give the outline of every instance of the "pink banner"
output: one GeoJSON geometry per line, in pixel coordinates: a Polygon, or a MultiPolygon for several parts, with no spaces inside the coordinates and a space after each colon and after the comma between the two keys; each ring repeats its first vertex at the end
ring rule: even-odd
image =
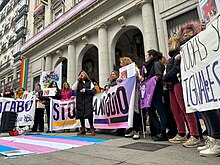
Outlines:
{"type": "Polygon", "coordinates": [[[127,128],[132,127],[133,125],[134,100],[136,84],[136,77],[134,76],[124,80],[123,82],[115,86],[110,88],[107,92],[95,95],[93,99],[94,115],[94,126],[97,128],[106,129],[127,128]]]}

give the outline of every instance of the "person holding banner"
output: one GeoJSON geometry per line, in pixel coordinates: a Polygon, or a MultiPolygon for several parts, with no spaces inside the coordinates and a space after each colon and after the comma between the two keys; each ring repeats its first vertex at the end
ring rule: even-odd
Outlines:
{"type": "MultiPolygon", "coordinates": [[[[131,137],[135,140],[140,139],[140,129],[142,125],[141,120],[140,110],[139,105],[139,90],[137,86],[136,88],[135,94],[134,109],[133,125],[134,126],[127,131],[131,131],[125,134],[125,137],[131,137]]],[[[121,58],[120,59],[120,66],[123,67],[127,66],[128,65],[133,63],[133,61],[128,57],[123,57],[121,58]]],[[[139,83],[141,79],[140,72],[136,65],[135,67],[136,75],[135,73],[136,79],[136,83],[139,83]]],[[[117,80],[117,82],[122,82],[125,77],[127,77],[128,76],[124,76],[121,72],[121,74],[117,80]]]]}
{"type": "MultiPolygon", "coordinates": [[[[207,139],[204,146],[200,147],[197,148],[198,151],[200,156],[211,157],[215,157],[220,156],[220,122],[219,109],[207,108],[209,106],[198,109],[200,111],[201,111],[204,116],[206,129],[208,130],[208,134],[207,139]]],[[[185,43],[200,31],[194,30],[196,24],[192,24],[192,23],[182,27],[180,33],[182,41],[183,42],[185,43]],[[194,31],[194,35],[192,35],[193,33],[194,31]],[[191,32],[191,33],[188,32],[192,31],[191,32]]],[[[217,31],[213,25],[212,27],[206,30],[207,31],[202,34],[206,34],[206,37],[212,35],[213,28],[217,31]]],[[[209,44],[209,49],[212,49],[211,53],[215,53],[214,52],[212,48],[213,43],[212,40],[207,40],[208,44],[207,45],[209,44]]],[[[213,58],[208,58],[201,62],[206,63],[213,62],[212,60],[214,59],[211,59],[216,57],[211,57],[213,58]]],[[[190,67],[189,72],[194,73],[197,71],[191,68],[190,67]]],[[[218,26],[219,17],[216,21],[218,26]]],[[[179,54],[179,59],[180,61],[181,57],[179,54]]],[[[198,35],[198,38],[200,38],[200,35],[198,35]]],[[[207,69],[207,74],[209,75],[208,71],[207,69]]],[[[201,50],[200,49],[198,46],[198,50],[201,50]]],[[[197,104],[198,108],[200,107],[197,104]]],[[[193,51],[197,51],[197,50],[193,50],[193,51]]],[[[217,106],[219,107],[219,103],[217,106]]],[[[192,56],[195,55],[194,53],[192,56]]],[[[215,23],[211,24],[214,25],[214,24],[215,23]]],[[[183,49],[185,49],[184,46],[183,49]]],[[[191,50],[186,50],[189,51],[191,50]]]]}
{"type": "Polygon", "coordinates": [[[93,101],[93,96],[95,95],[96,91],[92,82],[87,74],[84,70],[83,70],[79,72],[78,77],[72,88],[72,90],[76,90],[76,118],[81,120],[80,121],[81,125],[80,130],[77,134],[78,135],[84,135],[86,134],[85,123],[85,119],[88,119],[90,126],[90,130],[91,136],[95,136],[95,130],[93,124],[93,109],[92,105],[93,101]]]}
{"type": "Polygon", "coordinates": [[[49,84],[48,88],[56,88],[56,94],[53,96],[44,96],[40,97],[41,100],[45,100],[46,102],[45,106],[47,114],[47,118],[48,130],[47,129],[46,133],[50,133],[52,131],[49,131],[50,125],[50,102],[51,98],[54,99],[61,100],[61,92],[59,88],[58,87],[57,82],[53,81],[49,84]]]}
{"type": "Polygon", "coordinates": [[[21,87],[18,87],[16,90],[15,99],[22,99],[24,91],[25,91],[25,89],[21,87]]]}
{"type": "Polygon", "coordinates": [[[3,97],[12,98],[14,98],[14,93],[12,88],[7,88],[3,93],[3,97]]]}
{"type": "Polygon", "coordinates": [[[63,100],[67,100],[71,98],[72,90],[71,88],[70,90],[70,86],[68,82],[64,82],[63,85],[63,89],[61,91],[61,99],[63,100]]]}
{"type": "Polygon", "coordinates": [[[154,126],[156,127],[157,131],[157,135],[154,137],[152,138],[156,141],[162,141],[167,140],[166,127],[166,116],[162,100],[163,92],[163,84],[162,80],[164,69],[165,71],[165,66],[161,63],[162,53],[158,52],[157,51],[152,49],[153,50],[148,50],[147,54],[146,61],[143,65],[144,69],[144,75],[143,79],[146,80],[148,80],[153,77],[156,81],[156,85],[151,103],[150,107],[148,109],[148,113],[151,120],[154,126]],[[158,119],[158,117],[156,114],[156,109],[160,118],[160,122],[158,119]]]}
{"type": "Polygon", "coordinates": [[[41,97],[42,97],[43,93],[42,89],[41,91],[41,86],[38,82],[36,85],[35,83],[35,90],[33,91],[33,95],[35,95],[36,99],[36,106],[34,120],[34,124],[32,130],[32,132],[36,132],[38,128],[38,124],[39,126],[39,131],[37,132],[44,132],[44,115],[45,105],[42,103],[43,102],[38,99],[41,97]]]}
{"type": "MultiPolygon", "coordinates": [[[[196,117],[194,113],[186,113],[186,109],[184,103],[183,97],[182,88],[180,80],[180,61],[179,57],[180,47],[180,36],[176,35],[173,35],[169,40],[169,56],[171,57],[168,61],[167,67],[166,69],[166,73],[163,78],[163,82],[168,82],[170,91],[169,96],[170,94],[170,99],[171,109],[172,111],[177,125],[178,133],[174,138],[168,140],[172,143],[179,143],[184,142],[183,145],[185,147],[196,147],[201,143],[200,141],[198,129],[198,125],[196,119],[196,117]],[[190,136],[191,137],[187,140],[186,134],[185,119],[189,128],[190,136]]],[[[189,31],[188,30],[188,34],[184,34],[184,37],[188,37],[193,32],[189,31]]]]}

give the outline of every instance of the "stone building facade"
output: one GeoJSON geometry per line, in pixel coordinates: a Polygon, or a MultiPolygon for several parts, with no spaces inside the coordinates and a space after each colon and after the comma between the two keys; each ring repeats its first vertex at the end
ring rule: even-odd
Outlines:
{"type": "Polygon", "coordinates": [[[21,45],[25,43],[26,28],[27,8],[28,10],[27,4],[27,0],[3,0],[0,5],[0,92],[9,87],[11,87],[15,88],[19,86],[20,68],[21,59],[20,52],[21,45]]]}
{"type": "Polygon", "coordinates": [[[104,86],[106,83],[111,71],[119,69],[119,58],[123,56],[129,56],[140,67],[145,58],[146,50],[153,49],[161,51],[166,57],[167,51],[167,41],[169,36],[178,31],[180,26],[190,21],[201,21],[201,19],[197,0],[80,0],[67,0],[63,1],[59,0],[49,0],[47,5],[43,5],[38,0],[34,1],[29,1],[28,30],[27,42],[21,47],[21,55],[26,56],[29,60],[29,71],[28,84],[29,90],[33,89],[34,84],[40,80],[41,72],[45,70],[51,70],[60,63],[62,63],[63,80],[68,81],[71,85],[75,82],[78,72],[83,69],[89,74],[89,76],[99,82],[100,86],[104,86]]]}

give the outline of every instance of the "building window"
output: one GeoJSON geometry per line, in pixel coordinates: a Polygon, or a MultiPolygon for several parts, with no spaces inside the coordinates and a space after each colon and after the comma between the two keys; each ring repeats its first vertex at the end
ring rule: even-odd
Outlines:
{"type": "Polygon", "coordinates": [[[2,79],[1,82],[1,86],[4,86],[5,84],[5,79],[2,79]]]}
{"type": "Polygon", "coordinates": [[[64,10],[65,8],[63,3],[65,2],[61,0],[54,0],[50,3],[52,3],[51,7],[52,5],[53,19],[54,20],[55,20],[59,18],[61,15],[62,17],[62,15],[65,11],[64,10]]]}
{"type": "Polygon", "coordinates": [[[12,36],[9,40],[8,47],[9,47],[13,46],[14,38],[14,36],[12,36]]]}
{"type": "Polygon", "coordinates": [[[8,77],[8,81],[9,83],[13,81],[13,75],[9,75],[8,77]]]}
{"type": "Polygon", "coordinates": [[[76,0],[76,4],[77,4],[83,1],[84,0],[76,0]]]}
{"type": "Polygon", "coordinates": [[[21,38],[17,41],[16,42],[15,44],[14,42],[13,51],[13,55],[18,54],[16,53],[20,52],[21,47],[24,43],[25,42],[25,38],[21,38]]]}
{"type": "Polygon", "coordinates": [[[167,27],[168,33],[168,37],[172,36],[174,34],[178,33],[179,30],[183,25],[193,21],[199,22],[199,18],[198,14],[197,9],[194,9],[186,13],[180,15],[167,21],[167,27]]]}
{"type": "Polygon", "coordinates": [[[55,19],[58,19],[63,13],[61,8],[60,10],[55,13],[54,12],[55,19]]]}
{"type": "Polygon", "coordinates": [[[3,31],[1,29],[0,34],[0,39],[3,35],[3,31]]]}
{"type": "Polygon", "coordinates": [[[10,30],[10,26],[9,23],[5,25],[4,33],[6,33],[10,30]]]}
{"type": "Polygon", "coordinates": [[[35,84],[40,83],[40,76],[40,75],[33,78],[33,89],[35,86],[35,84]]]}
{"type": "Polygon", "coordinates": [[[7,49],[7,43],[4,43],[2,46],[1,52],[4,53],[7,49]]]}
{"type": "Polygon", "coordinates": [[[17,72],[16,76],[18,80],[20,77],[20,71],[21,70],[17,71],[17,72]]]}
{"type": "Polygon", "coordinates": [[[26,15],[25,15],[21,17],[17,22],[15,26],[15,32],[18,33],[21,29],[25,28],[26,19],[26,15]]]}
{"type": "Polygon", "coordinates": [[[44,28],[44,15],[42,11],[40,14],[36,15],[34,19],[35,19],[34,24],[35,30],[34,28],[35,34],[36,34],[43,30],[44,28]]]}

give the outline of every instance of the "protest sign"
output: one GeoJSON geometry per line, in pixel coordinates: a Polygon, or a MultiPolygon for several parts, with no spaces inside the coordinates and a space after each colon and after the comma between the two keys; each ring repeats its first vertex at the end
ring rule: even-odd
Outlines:
{"type": "Polygon", "coordinates": [[[150,78],[151,79],[145,81],[140,84],[140,107],[141,109],[150,107],[151,106],[151,102],[153,97],[154,91],[156,84],[156,82],[155,77],[154,77],[150,78]]]}
{"type": "MultiPolygon", "coordinates": [[[[96,94],[93,98],[94,120],[94,124],[95,128],[107,129],[126,128],[132,127],[133,125],[134,102],[136,83],[136,77],[134,76],[125,80],[121,83],[115,86],[110,88],[107,92],[96,94]]],[[[77,113],[76,105],[76,101],[75,97],[72,99],[64,101],[51,99],[51,103],[50,107],[51,111],[50,122],[51,120],[50,126],[50,130],[58,130],[75,128],[80,126],[80,122],[76,119],[76,111],[77,113]]],[[[85,126],[88,126],[87,121],[85,126]]]]}
{"type": "Polygon", "coordinates": [[[44,88],[43,91],[43,96],[55,96],[56,94],[56,90],[58,89],[54,88],[44,88]]]}
{"type": "Polygon", "coordinates": [[[78,122],[75,117],[76,117],[76,112],[75,107],[76,103],[76,99],[75,97],[71,99],[63,101],[59,100],[51,99],[50,110],[51,110],[50,123],[50,130],[57,130],[70,129],[78,127],[78,122]]]}
{"type": "Polygon", "coordinates": [[[100,94],[96,94],[93,98],[94,116],[94,125],[96,128],[107,129],[124,128],[128,128],[133,126],[134,101],[136,84],[136,77],[134,76],[124,80],[123,82],[113,87],[112,87],[106,92],[100,94]]]}
{"type": "Polygon", "coordinates": [[[16,125],[19,126],[33,125],[34,123],[35,104],[35,98],[33,99],[18,99],[16,100],[12,98],[0,98],[0,119],[2,116],[2,112],[6,111],[10,111],[17,112],[18,116],[17,115],[17,120],[16,125]]]}
{"type": "Polygon", "coordinates": [[[59,88],[60,89],[61,89],[62,77],[62,63],[61,63],[55,67],[52,71],[43,71],[41,76],[40,83],[41,86],[43,90],[43,88],[48,88],[49,84],[53,81],[55,81],[57,84],[59,88]]]}
{"type": "Polygon", "coordinates": [[[201,32],[186,43],[182,46],[181,57],[181,75],[183,91],[184,100],[187,112],[202,111],[217,109],[220,107],[220,55],[219,57],[220,51],[220,37],[219,33],[220,29],[220,17],[217,17],[211,24],[207,29],[201,32]]]}
{"type": "Polygon", "coordinates": [[[129,78],[130,77],[135,76],[136,72],[135,65],[135,63],[131,63],[131,64],[125,66],[119,69],[119,76],[123,79],[129,78]]]}

